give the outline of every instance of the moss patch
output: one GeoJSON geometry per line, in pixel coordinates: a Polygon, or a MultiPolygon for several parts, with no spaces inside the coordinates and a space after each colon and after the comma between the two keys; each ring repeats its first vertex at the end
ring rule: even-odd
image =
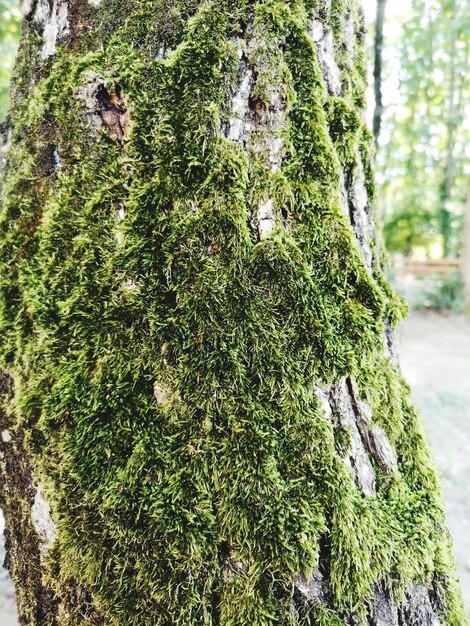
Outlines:
{"type": "MultiPolygon", "coordinates": [[[[5,176],[0,248],[1,360],[14,375],[18,428],[25,428],[37,474],[50,486],[59,539],[47,558],[51,582],[61,596],[60,580],[70,575],[86,586],[109,624],[264,626],[275,624],[337,626],[347,611],[365,620],[377,581],[386,581],[400,602],[408,582],[439,582],[446,603],[442,619],[448,626],[465,623],[455,583],[436,478],[406,387],[396,369],[384,357],[384,319],[399,317],[401,307],[383,279],[377,250],[373,277],[368,271],[340,203],[341,168],[364,168],[368,193],[374,195],[369,136],[359,113],[365,91],[361,31],[356,3],[332,2],[331,12],[319,16],[333,28],[343,83],[342,97],[329,99],[308,26],[314,2],[269,0],[252,3],[224,2],[109,2],[94,15],[88,41],[59,51],[14,116],[13,141],[5,176]],[[280,213],[289,218],[262,242],[249,224],[261,172],[242,147],[223,138],[219,130],[238,76],[237,37],[243,37],[249,23],[283,46],[266,47],[258,98],[263,102],[277,76],[285,88],[288,111],[288,139],[282,168],[270,181],[280,213]],[[377,496],[364,499],[344,461],[344,436],[337,433],[313,392],[319,380],[324,384],[352,375],[399,454],[399,472],[393,477],[380,474],[377,496]],[[329,608],[292,610],[292,574],[317,567],[321,545],[326,553],[329,608]],[[87,110],[79,93],[91,76],[99,76],[108,94],[117,94],[129,118],[129,138],[112,131],[104,112],[87,110]],[[357,34],[352,61],[344,34],[347,11],[352,10],[357,34]]],[[[63,615],[58,623],[72,625],[75,618],[63,615]]]]}

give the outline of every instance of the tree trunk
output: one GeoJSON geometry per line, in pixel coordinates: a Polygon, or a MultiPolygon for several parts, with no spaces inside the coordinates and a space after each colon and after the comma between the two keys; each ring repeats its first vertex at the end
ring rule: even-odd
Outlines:
{"type": "Polygon", "coordinates": [[[383,111],[383,99],[382,88],[384,31],[385,15],[386,4],[387,0],[377,0],[375,27],[374,48],[374,82],[375,104],[373,122],[373,131],[376,147],[377,149],[381,130],[383,111]]]}
{"type": "Polygon", "coordinates": [[[457,23],[457,11],[456,0],[452,4],[450,43],[450,56],[449,97],[448,111],[446,123],[447,141],[446,157],[444,175],[440,190],[440,209],[439,213],[440,221],[440,226],[443,244],[442,252],[444,257],[448,257],[451,253],[452,217],[448,204],[452,197],[454,179],[455,159],[454,155],[455,147],[455,137],[459,122],[461,103],[458,97],[456,57],[457,35],[458,24],[457,23]]]}
{"type": "Polygon", "coordinates": [[[217,0],[41,0],[24,2],[23,37],[16,69],[4,172],[0,252],[0,278],[4,412],[2,416],[2,506],[6,516],[7,563],[17,588],[20,622],[26,625],[276,626],[280,625],[461,626],[465,621],[436,474],[393,347],[393,330],[404,308],[386,283],[373,217],[372,138],[363,121],[365,84],[363,17],[355,1],[217,0]]]}

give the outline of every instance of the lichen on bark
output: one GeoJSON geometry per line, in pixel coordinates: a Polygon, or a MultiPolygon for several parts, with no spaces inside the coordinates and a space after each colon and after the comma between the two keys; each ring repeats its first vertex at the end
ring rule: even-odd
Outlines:
{"type": "Polygon", "coordinates": [[[394,354],[392,335],[404,309],[384,279],[384,260],[373,217],[372,141],[363,119],[365,80],[362,16],[355,0],[172,0],[119,0],[57,2],[39,19],[40,2],[27,8],[16,73],[0,220],[0,283],[1,363],[13,380],[12,397],[5,400],[5,425],[12,440],[0,444],[11,463],[3,466],[2,504],[7,514],[11,565],[23,624],[208,625],[230,626],[384,624],[392,626],[461,625],[465,623],[435,470],[394,354]]]}

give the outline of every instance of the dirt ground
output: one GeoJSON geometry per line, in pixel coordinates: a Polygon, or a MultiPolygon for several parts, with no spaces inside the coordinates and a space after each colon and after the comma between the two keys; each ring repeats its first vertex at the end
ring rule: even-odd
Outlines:
{"type": "Polygon", "coordinates": [[[470,616],[470,321],[454,315],[444,316],[431,313],[413,313],[401,328],[400,359],[405,376],[411,385],[415,404],[424,418],[435,460],[442,474],[444,498],[447,510],[448,524],[453,538],[460,578],[468,612],[470,616]]]}
{"type": "MultiPolygon", "coordinates": [[[[400,330],[400,359],[405,375],[412,386],[415,403],[420,410],[425,421],[434,455],[443,477],[444,496],[448,514],[448,522],[454,541],[460,576],[468,609],[470,609],[470,367],[470,322],[456,316],[443,316],[431,313],[413,313],[400,330]]],[[[0,568],[0,626],[17,626],[13,586],[6,572],[0,568]]],[[[0,563],[4,555],[3,544],[0,544],[0,563]]],[[[0,531],[2,535],[2,522],[0,518],[0,531]]]]}

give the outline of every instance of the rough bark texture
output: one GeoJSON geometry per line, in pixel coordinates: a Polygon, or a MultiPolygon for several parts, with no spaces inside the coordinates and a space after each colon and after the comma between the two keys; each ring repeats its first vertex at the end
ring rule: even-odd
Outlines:
{"type": "Polygon", "coordinates": [[[7,520],[8,565],[17,587],[21,623],[34,625],[271,626],[285,625],[462,626],[465,622],[435,471],[393,349],[393,329],[404,309],[385,282],[373,216],[372,139],[363,120],[365,71],[362,14],[353,0],[173,0],[25,1],[23,38],[17,65],[4,168],[0,250],[0,279],[4,408],[2,416],[2,504],[7,520]]]}

